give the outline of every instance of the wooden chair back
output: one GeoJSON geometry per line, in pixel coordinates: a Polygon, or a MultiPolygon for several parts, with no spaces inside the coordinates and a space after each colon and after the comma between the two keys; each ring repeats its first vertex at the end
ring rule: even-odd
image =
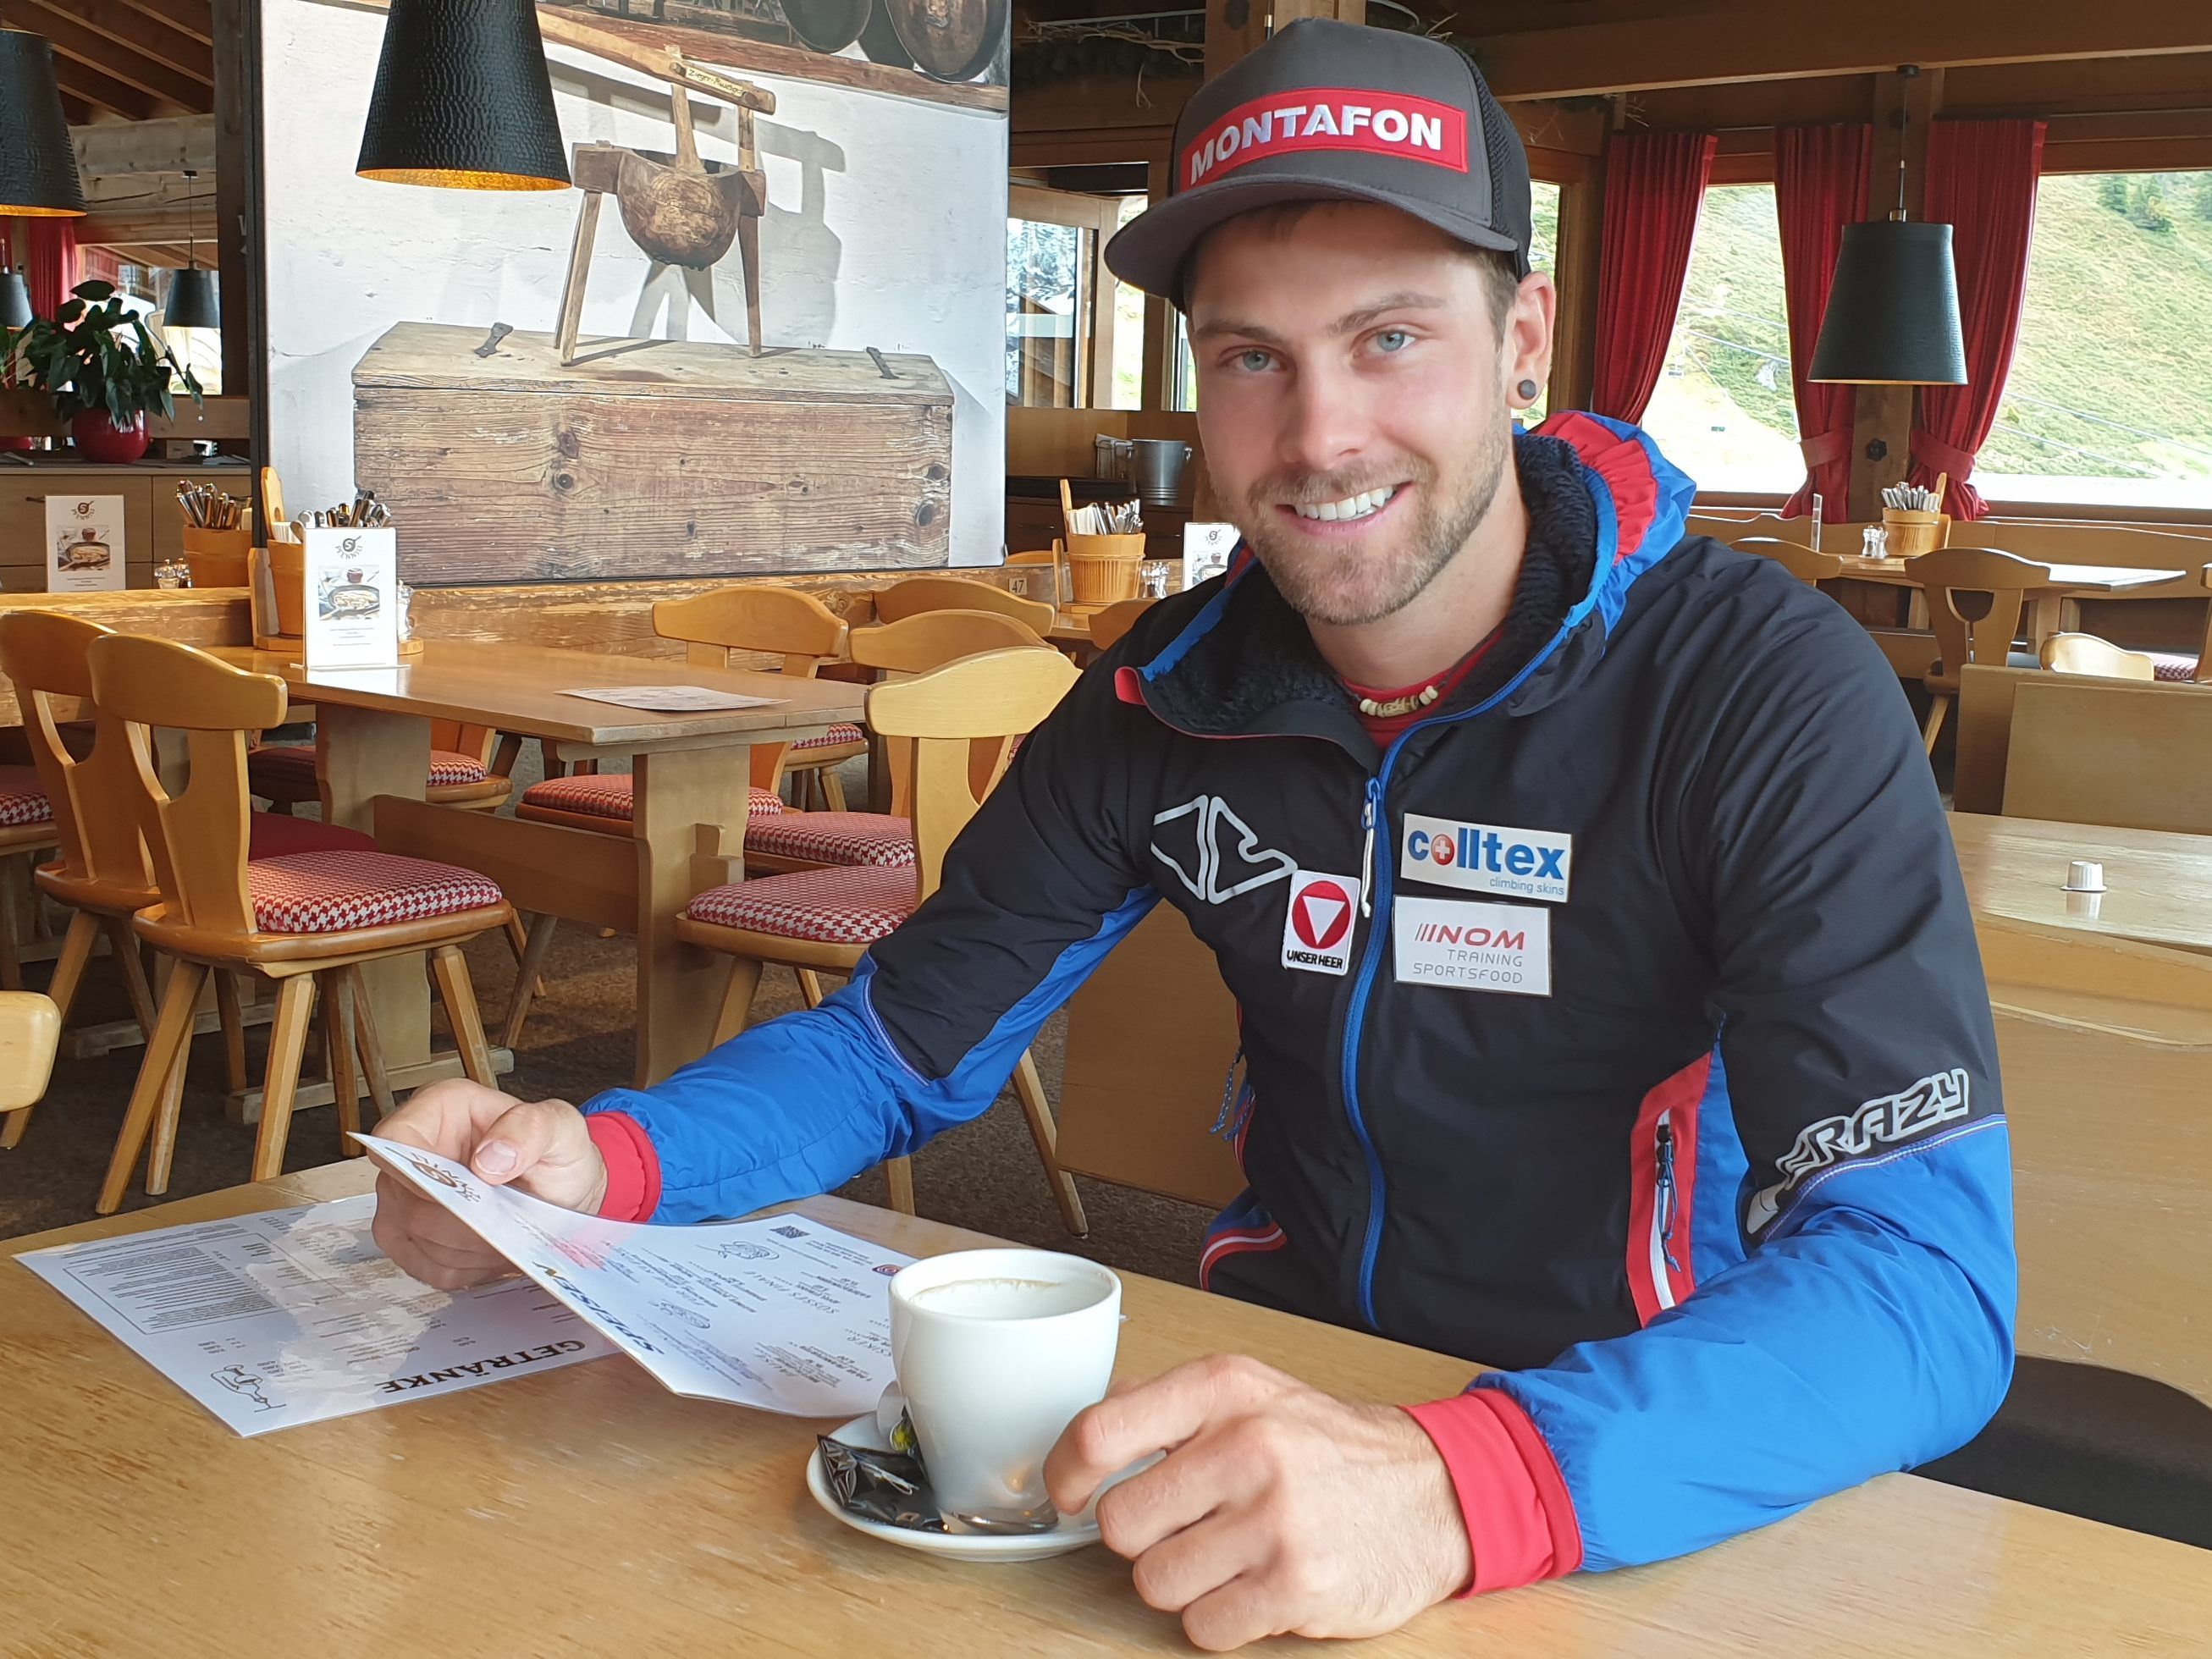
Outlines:
{"type": "Polygon", "coordinates": [[[874,614],[883,623],[896,623],[929,611],[949,610],[990,611],[1023,623],[1041,637],[1050,630],[1057,614],[1051,605],[1025,599],[985,581],[948,576],[918,576],[907,578],[875,592],[874,614]]]}
{"type": "Polygon", "coordinates": [[[1732,543],[1735,550],[1765,557],[1782,566],[1800,581],[1816,586],[1820,581],[1839,577],[1844,574],[1844,561],[1838,555],[1817,550],[1805,544],[1772,537],[1748,537],[1732,543]]]}
{"type": "Polygon", "coordinates": [[[1003,774],[1013,742],[1036,728],[1080,677],[1072,663],[1057,652],[1018,647],[961,659],[928,673],[877,685],[867,695],[870,726],[894,745],[910,745],[913,758],[910,805],[921,896],[926,899],[940,884],[945,853],[1003,774]],[[979,748],[993,756],[980,780],[971,761],[979,748]]]}
{"type": "Polygon", "coordinates": [[[93,697],[88,654],[93,643],[112,631],[102,625],[56,611],[15,610],[0,616],[0,671],[14,683],[23,719],[26,740],[51,804],[63,871],[72,878],[128,890],[148,890],[154,881],[135,808],[135,773],[127,745],[113,732],[98,731],[92,750],[81,759],[70,752],[59,726],[93,697]]]}
{"type": "Polygon", "coordinates": [[[1960,669],[1968,663],[2004,665],[2018,635],[2027,590],[2049,580],[2049,567],[1988,548],[1954,547],[1939,549],[1912,560],[1907,568],[1924,593],[1940,657],[1924,677],[1929,690],[1955,696],[1960,669]]]}
{"type": "Polygon", "coordinates": [[[88,653],[100,742],[126,746],[131,759],[130,796],[113,809],[137,818],[150,851],[158,887],[170,919],[211,933],[232,937],[255,932],[246,876],[250,807],[246,770],[247,734],[283,725],[289,697],[282,678],[241,670],[192,647],[155,638],[112,634],[94,641],[88,653]],[[152,733],[157,727],[183,733],[190,767],[182,787],[173,792],[164,785],[155,763],[152,733]]]}
{"type": "Polygon", "coordinates": [[[2212,750],[2212,688],[2037,673],[2014,690],[2004,778],[2002,811],[2008,816],[2212,835],[2212,771],[2203,762],[2212,750]]]}
{"type": "Polygon", "coordinates": [[[2013,713],[2016,694],[2021,685],[2045,684],[2049,677],[2040,669],[1969,665],[1961,671],[1958,696],[1953,803],[1955,811],[1992,815],[2004,811],[2004,793],[2013,713]]]}
{"type": "Polygon", "coordinates": [[[2154,682],[2156,675],[2151,657],[2118,647],[2094,635],[2078,633],[2058,633],[2045,640],[2038,656],[2043,668],[2057,672],[2143,682],[2154,682]]]}
{"type": "Polygon", "coordinates": [[[1978,921],[1996,1020],[2011,1140],[2021,1287],[2015,1338],[2021,1353],[2101,1365],[2153,1378],[2212,1404],[2212,1324],[2197,1311],[2212,1265],[2212,958],[2054,927],[1978,921]]]}
{"type": "Polygon", "coordinates": [[[1091,616],[1090,628],[1093,646],[1101,652],[1109,650],[1123,638],[1157,600],[1149,597],[1115,601],[1091,616]]]}
{"type": "MultiPolygon", "coordinates": [[[[652,612],[654,632],[660,637],[685,643],[688,664],[726,668],[732,651],[769,654],[780,659],[778,672],[797,678],[814,678],[823,663],[842,659],[846,651],[847,624],[817,599],[798,590],[768,586],[733,586],[711,590],[687,599],[656,603],[652,612]]],[[[755,744],[750,750],[750,781],[755,787],[775,789],[780,785],[790,744],[755,744]]]]}
{"type": "Polygon", "coordinates": [[[60,1033],[60,1016],[55,1002],[41,993],[0,993],[0,1113],[34,1105],[42,1097],[49,1079],[60,1033]]]}
{"type": "MultiPolygon", "coordinates": [[[[1013,647],[1050,648],[1030,626],[1011,617],[988,611],[948,610],[921,612],[895,623],[853,629],[848,639],[848,651],[853,662],[880,672],[888,684],[933,672],[963,658],[1013,647]]],[[[910,816],[913,757],[910,744],[893,741],[884,745],[884,758],[890,777],[892,814],[910,816]]],[[[1003,767],[1004,758],[990,743],[977,743],[973,749],[973,774],[979,794],[1003,767]]]]}

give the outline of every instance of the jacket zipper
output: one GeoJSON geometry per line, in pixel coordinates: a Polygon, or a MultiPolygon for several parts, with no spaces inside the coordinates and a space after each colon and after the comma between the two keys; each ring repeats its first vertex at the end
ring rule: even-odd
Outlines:
{"type": "Polygon", "coordinates": [[[1676,1305],[1669,1273],[1680,1272],[1672,1247],[1677,1212],[1677,1191],[1671,1110],[1661,1112],[1655,1131],[1655,1189],[1649,1248],[1651,1279],[1655,1298],[1662,1311],[1676,1305]]]}
{"type": "Polygon", "coordinates": [[[1382,1234],[1387,1194],[1380,1159],[1364,1121],[1358,1089],[1358,1052],[1365,1009],[1380,965],[1380,942],[1389,927],[1395,860],[1387,853],[1378,860],[1374,857],[1375,840],[1384,821],[1387,783],[1401,749],[1413,735],[1433,725],[1470,720],[1498,705],[1519,688],[1561,645],[1575,624],[1571,619],[1505,684],[1473,708],[1420,721],[1403,730],[1383,753],[1376,774],[1367,780],[1363,812],[1363,875],[1371,872],[1379,896],[1370,906],[1370,887],[1363,883],[1362,912],[1372,917],[1346,1018],[1340,1077],[1346,1115],[1367,1164],[1370,1203],[1364,1232],[1358,1285],[1360,1315],[1370,1329],[1380,1330],[1374,1302],[1373,1279],[1382,1234]]]}

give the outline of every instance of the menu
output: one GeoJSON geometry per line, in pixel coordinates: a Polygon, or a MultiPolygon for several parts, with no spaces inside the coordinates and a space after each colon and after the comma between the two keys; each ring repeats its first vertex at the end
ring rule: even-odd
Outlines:
{"type": "Polygon", "coordinates": [[[698,1226],[659,1226],[610,1221],[561,1208],[509,1188],[486,1185],[464,1166],[414,1147],[363,1134],[357,1137],[380,1166],[451,1212],[535,1282],[581,1316],[675,1393],[808,1417],[848,1417],[873,1410],[891,1376],[888,1279],[913,1259],[793,1214],[698,1226]]]}
{"type": "Polygon", "coordinates": [[[126,585],[125,500],[120,495],[82,496],[52,492],[45,497],[46,587],[50,592],[76,592],[124,589],[126,585]]]}
{"type": "Polygon", "coordinates": [[[307,592],[303,662],[308,669],[388,668],[398,666],[396,531],[389,527],[308,528],[304,533],[307,592]]]}
{"type": "Polygon", "coordinates": [[[18,1259],[237,1433],[246,1437],[546,1370],[611,1353],[613,1346],[530,1279],[510,1279],[449,1295],[414,1282],[384,1256],[370,1236],[375,1198],[367,1194],[325,1204],[276,1210],[27,1252],[18,1259]]]}
{"type": "Polygon", "coordinates": [[[732,693],[696,685],[647,685],[569,690],[565,695],[647,711],[675,713],[729,710],[769,706],[781,702],[780,699],[732,693]]]}

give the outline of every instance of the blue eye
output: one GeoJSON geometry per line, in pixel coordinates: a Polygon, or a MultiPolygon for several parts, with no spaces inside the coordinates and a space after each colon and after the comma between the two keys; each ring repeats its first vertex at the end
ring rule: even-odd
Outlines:
{"type": "Polygon", "coordinates": [[[1391,329],[1380,331],[1374,338],[1377,349],[1388,354],[1394,354],[1403,349],[1413,343],[1413,337],[1407,331],[1391,329]]]}
{"type": "Polygon", "coordinates": [[[1267,353],[1256,348],[1240,352],[1237,360],[1239,367],[1249,372],[1261,372],[1266,368],[1270,360],[1267,353]]]}

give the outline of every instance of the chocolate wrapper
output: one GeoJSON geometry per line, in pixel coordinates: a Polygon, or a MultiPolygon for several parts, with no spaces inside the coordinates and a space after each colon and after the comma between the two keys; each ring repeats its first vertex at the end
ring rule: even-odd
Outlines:
{"type": "MultiPolygon", "coordinates": [[[[818,1437],[819,1451],[830,1491],[846,1511],[877,1522],[909,1529],[943,1533],[949,1529],[930,1488],[926,1470],[919,1456],[905,1451],[886,1451],[852,1445],[826,1435],[818,1437]]],[[[903,1437],[908,1444],[914,1443],[910,1426],[903,1437]]]]}

